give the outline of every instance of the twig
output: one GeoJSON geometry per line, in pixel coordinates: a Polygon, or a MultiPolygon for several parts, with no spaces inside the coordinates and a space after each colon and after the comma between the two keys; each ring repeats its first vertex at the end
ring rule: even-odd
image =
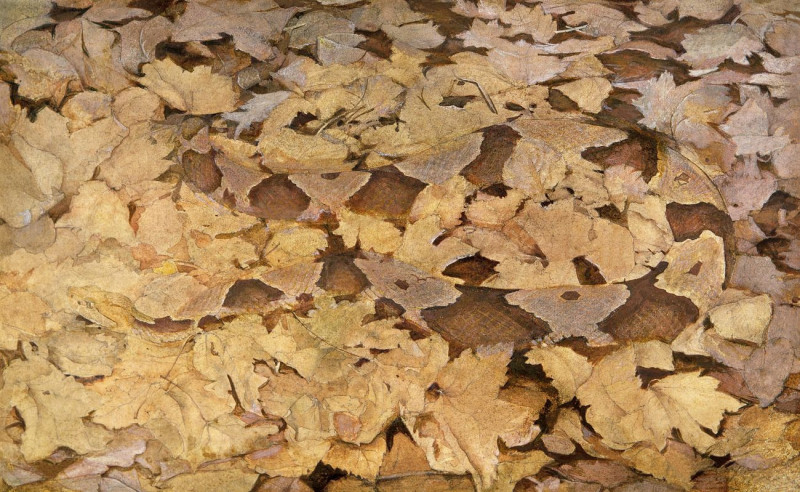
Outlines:
{"type": "Polygon", "coordinates": [[[292,312],[291,314],[304,329],[313,337],[329,346],[334,349],[341,352],[360,359],[365,359],[374,362],[376,361],[372,358],[368,357],[357,354],[344,349],[332,343],[321,337],[315,333],[304,323],[299,318],[296,313],[292,312]]]}
{"type": "Polygon", "coordinates": [[[456,78],[459,82],[472,84],[476,86],[491,112],[497,114],[498,112],[493,102],[490,97],[485,91],[480,84],[480,83],[474,80],[468,79],[463,78],[456,76],[456,78]]]}
{"type": "Polygon", "coordinates": [[[586,24],[581,25],[563,29],[554,31],[555,34],[567,33],[571,32],[580,31],[588,27],[590,25],[586,24]]]}

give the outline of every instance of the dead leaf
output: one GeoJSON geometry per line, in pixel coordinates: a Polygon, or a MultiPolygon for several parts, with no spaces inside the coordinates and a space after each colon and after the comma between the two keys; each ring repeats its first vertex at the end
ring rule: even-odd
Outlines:
{"type": "Polygon", "coordinates": [[[33,462],[46,458],[60,446],[66,446],[81,454],[102,450],[111,437],[107,430],[95,424],[87,423],[83,419],[100,407],[100,398],[70,377],[66,377],[55,367],[40,357],[31,357],[26,361],[16,360],[3,371],[4,386],[0,391],[0,399],[3,403],[4,412],[15,408],[25,425],[25,431],[22,436],[21,450],[26,460],[33,462]]]}
{"type": "Polygon", "coordinates": [[[404,416],[404,420],[416,442],[424,449],[433,468],[453,473],[469,472],[474,476],[480,488],[490,487],[496,478],[498,438],[508,442],[512,435],[522,432],[532,439],[539,432],[533,421],[539,416],[517,405],[496,399],[500,388],[506,381],[505,366],[510,356],[509,351],[496,347],[483,353],[475,354],[466,351],[441,371],[436,379],[436,385],[431,389],[423,412],[404,416]]]}
{"type": "Polygon", "coordinates": [[[168,104],[176,109],[198,115],[229,112],[234,110],[238,95],[234,90],[230,79],[222,75],[212,73],[210,66],[200,66],[191,71],[185,71],[171,60],[157,60],[142,67],[142,72],[145,76],[140,79],[141,84],[148,88],[163,99],[168,104]]]}

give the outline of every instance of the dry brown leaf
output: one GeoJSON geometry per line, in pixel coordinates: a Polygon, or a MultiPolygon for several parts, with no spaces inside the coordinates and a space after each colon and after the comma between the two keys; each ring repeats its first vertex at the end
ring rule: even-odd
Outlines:
{"type": "Polygon", "coordinates": [[[434,275],[440,275],[446,266],[457,260],[475,254],[477,250],[456,238],[449,237],[435,244],[433,243],[444,231],[441,225],[441,219],[437,216],[433,215],[408,225],[403,237],[402,243],[395,253],[395,258],[434,275]]]}
{"type": "Polygon", "coordinates": [[[650,442],[659,450],[663,450],[673,428],[679,429],[683,440],[702,452],[708,450],[715,440],[704,432],[703,427],[716,431],[725,412],[738,410],[742,405],[738,400],[717,390],[719,383],[716,379],[700,375],[699,371],[668,376],[655,382],[647,389],[642,389],[640,380],[636,375],[635,350],[629,346],[606,357],[595,366],[590,379],[578,389],[577,395],[582,404],[588,404],[587,420],[603,438],[603,442],[615,449],[626,449],[639,442],[650,442]]]}
{"type": "Polygon", "coordinates": [[[179,110],[199,115],[234,111],[238,96],[230,79],[222,75],[212,73],[210,66],[200,66],[191,71],[184,70],[169,59],[164,60],[157,60],[142,67],[143,76],[140,80],[141,84],[148,88],[163,99],[169,105],[179,110]]]}
{"type": "Polygon", "coordinates": [[[569,200],[562,200],[545,208],[534,202],[528,202],[514,220],[535,242],[548,260],[556,262],[562,260],[570,261],[574,258],[583,256],[597,266],[607,282],[623,281],[630,273],[634,266],[633,238],[628,230],[604,219],[593,219],[586,215],[574,210],[573,203],[569,200]],[[553,229],[552,224],[560,224],[559,229],[553,229]]]}
{"type": "Polygon", "coordinates": [[[172,40],[176,42],[218,40],[224,33],[232,35],[236,48],[249,54],[260,60],[265,60],[271,55],[270,42],[276,39],[287,22],[296,12],[294,8],[281,9],[271,0],[260,0],[240,5],[217,1],[190,1],[175,25],[172,40]]]}
{"type": "Polygon", "coordinates": [[[762,43],[751,30],[741,24],[734,24],[730,25],[717,25],[702,29],[695,34],[688,34],[682,43],[686,53],[680,57],[690,63],[692,67],[698,70],[702,70],[714,68],[726,59],[731,58],[735,63],[746,64],[748,55],[763,49],[762,43]]]}
{"type": "Polygon", "coordinates": [[[562,402],[567,402],[574,398],[578,387],[587,381],[592,372],[592,368],[587,359],[567,347],[551,346],[534,347],[526,353],[527,363],[532,364],[541,364],[547,376],[553,380],[553,385],[558,391],[562,402]]]}
{"type": "MultiPolygon", "coordinates": [[[[429,462],[434,469],[455,473],[470,472],[474,477],[480,490],[489,488],[497,478],[498,451],[497,447],[498,439],[507,441],[520,432],[530,440],[538,434],[538,429],[533,422],[539,416],[526,408],[497,398],[500,387],[506,382],[506,365],[510,357],[510,351],[498,346],[476,354],[466,351],[442,370],[436,378],[436,386],[429,391],[428,399],[421,413],[409,413],[402,417],[415,440],[426,452],[429,462]]],[[[513,443],[520,446],[525,442],[513,443]]]]}
{"type": "Polygon", "coordinates": [[[358,243],[363,250],[383,254],[393,253],[402,243],[402,233],[390,223],[374,217],[351,213],[345,209],[338,215],[339,227],[332,232],[342,237],[344,244],[347,248],[354,248],[358,243]]]}
{"type": "Polygon", "coordinates": [[[712,462],[708,458],[704,459],[698,456],[689,445],[668,439],[666,448],[660,452],[649,445],[638,445],[623,452],[622,456],[631,463],[638,470],[683,488],[690,489],[692,485],[692,478],[701,470],[710,466],[712,462]]]}
{"type": "Polygon", "coordinates": [[[796,489],[800,441],[800,337],[798,333],[800,184],[796,183],[800,65],[793,37],[800,33],[792,0],[633,0],[627,3],[545,0],[539,4],[498,0],[452,2],[321,0],[315,2],[191,0],[175,4],[121,0],[8,0],[0,10],[0,384],[0,489],[39,490],[523,490],[638,491],[796,489]]]}
{"type": "Polygon", "coordinates": [[[760,345],[765,341],[766,331],[772,315],[772,303],[768,295],[763,295],[752,297],[728,288],[717,303],[709,312],[709,320],[718,334],[725,338],[733,340],[744,340],[760,345]]]}
{"type": "Polygon", "coordinates": [[[326,134],[320,134],[312,136],[299,134],[291,129],[284,128],[268,139],[262,139],[259,145],[259,152],[265,157],[264,165],[274,173],[331,173],[353,170],[355,163],[346,161],[349,152],[346,143],[326,134]]]}
{"type": "Polygon", "coordinates": [[[66,446],[81,454],[102,450],[111,437],[109,432],[101,426],[85,422],[84,419],[100,407],[100,398],[70,377],[65,376],[54,366],[40,357],[30,356],[27,361],[19,360],[13,361],[3,372],[3,387],[0,391],[0,398],[4,412],[11,411],[14,407],[25,424],[25,431],[22,435],[20,449],[26,460],[33,462],[46,458],[60,446],[66,446]]]}
{"type": "Polygon", "coordinates": [[[15,350],[19,341],[26,342],[31,341],[51,331],[55,330],[56,326],[48,322],[51,307],[39,297],[29,292],[10,292],[6,289],[0,288],[0,339],[0,347],[5,350],[15,350]]]}
{"type": "Polygon", "coordinates": [[[597,113],[601,111],[603,102],[608,96],[613,88],[611,84],[607,79],[600,77],[591,77],[589,78],[583,78],[555,87],[561,92],[576,103],[582,109],[591,113],[597,113]]]}
{"type": "Polygon", "coordinates": [[[402,43],[417,49],[431,49],[440,45],[445,41],[445,37],[438,33],[432,21],[425,23],[411,23],[398,26],[387,24],[382,25],[381,28],[390,38],[396,42],[402,43]]]}

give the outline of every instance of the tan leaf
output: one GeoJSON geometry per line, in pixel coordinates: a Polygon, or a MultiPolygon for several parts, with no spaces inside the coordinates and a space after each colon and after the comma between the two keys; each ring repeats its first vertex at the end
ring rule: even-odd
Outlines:
{"type": "Polygon", "coordinates": [[[615,449],[626,449],[639,442],[650,442],[659,450],[663,450],[673,428],[680,430],[682,439],[703,453],[714,443],[714,439],[702,430],[706,428],[716,432],[725,412],[738,410],[742,405],[738,400],[716,390],[719,383],[716,379],[700,375],[699,371],[668,376],[653,383],[649,389],[642,389],[640,380],[636,375],[635,350],[631,347],[621,349],[606,357],[595,366],[591,378],[576,391],[582,404],[588,404],[587,420],[603,438],[603,442],[615,449]]]}
{"type": "Polygon", "coordinates": [[[334,443],[328,451],[322,461],[338,469],[344,470],[353,475],[370,480],[374,480],[377,476],[381,463],[386,452],[386,439],[382,436],[377,438],[374,442],[357,446],[346,443],[334,443]]]}
{"type": "Polygon", "coordinates": [[[558,391],[562,403],[570,401],[575,396],[577,388],[587,381],[592,372],[592,368],[587,359],[567,347],[551,346],[541,346],[532,349],[525,354],[529,364],[541,364],[546,375],[553,380],[553,385],[558,391]]]}
{"type": "Polygon", "coordinates": [[[273,172],[296,173],[304,173],[308,172],[325,173],[348,171],[355,167],[355,163],[345,162],[348,155],[348,147],[342,142],[324,135],[317,134],[312,136],[300,134],[288,128],[283,128],[267,139],[262,139],[259,145],[259,150],[265,159],[265,166],[273,172]]]}
{"type": "Polygon", "coordinates": [[[225,325],[222,329],[206,335],[195,343],[192,353],[195,368],[211,381],[209,388],[223,398],[235,391],[240,404],[249,412],[259,413],[260,409],[258,389],[267,379],[255,373],[252,365],[259,360],[266,360],[270,358],[266,349],[268,341],[266,330],[258,316],[251,315],[240,317],[225,325]]]}
{"type": "Polygon", "coordinates": [[[748,296],[743,293],[728,288],[723,294],[716,306],[709,311],[709,319],[713,325],[716,332],[725,338],[733,340],[745,340],[759,345],[764,342],[768,325],[772,316],[772,303],[770,297],[766,294],[753,297],[748,296]]]}
{"type": "Polygon", "coordinates": [[[686,52],[681,58],[690,63],[694,69],[711,69],[730,57],[735,63],[746,64],[748,55],[763,49],[763,45],[753,32],[742,24],[723,24],[709,27],[700,30],[695,34],[688,34],[682,43],[686,52]]]}
{"type": "Polygon", "coordinates": [[[470,472],[481,490],[490,487],[497,477],[498,452],[497,445],[498,439],[505,439],[517,432],[532,432],[531,439],[537,432],[533,422],[539,415],[525,408],[496,398],[500,388],[506,381],[506,365],[509,360],[510,352],[499,347],[476,354],[465,351],[439,373],[423,412],[403,415],[404,420],[416,442],[426,451],[429,462],[434,469],[456,473],[470,472]]]}
{"type": "Polygon", "coordinates": [[[10,411],[13,406],[25,424],[25,431],[22,436],[21,450],[27,461],[32,462],[45,459],[60,446],[66,446],[78,453],[83,454],[101,450],[112,436],[102,427],[85,422],[84,419],[100,406],[100,398],[70,377],[65,376],[47,361],[39,357],[31,357],[24,361],[19,359],[12,362],[3,372],[4,385],[0,392],[0,400],[3,404],[4,411],[10,411]]]}
{"type": "Polygon", "coordinates": [[[356,259],[355,263],[365,274],[370,281],[378,297],[386,297],[393,300],[409,311],[416,311],[435,306],[444,306],[452,303],[460,296],[460,292],[449,282],[433,276],[409,264],[389,258],[382,258],[377,255],[368,255],[366,259],[356,259]]]}
{"type": "Polygon", "coordinates": [[[10,292],[0,287],[0,346],[5,350],[15,350],[19,341],[28,342],[54,329],[58,326],[47,322],[51,309],[49,305],[36,295],[29,292],[10,292]]]}
{"type": "Polygon", "coordinates": [[[465,201],[465,197],[472,188],[467,180],[461,176],[454,176],[440,185],[432,184],[422,190],[415,200],[409,213],[409,221],[415,222],[430,216],[438,216],[441,220],[442,228],[449,229],[455,227],[460,223],[461,216],[465,201]]]}
{"type": "Polygon", "coordinates": [[[114,238],[124,243],[131,243],[134,239],[134,232],[128,220],[129,210],[118,194],[108,188],[103,182],[91,181],[81,186],[76,197],[72,200],[69,212],[60,218],[56,227],[69,227],[77,229],[81,237],[86,240],[95,234],[103,238],[114,238]]]}
{"type": "Polygon", "coordinates": [[[169,59],[157,60],[142,67],[142,72],[145,76],[140,79],[141,84],[147,87],[162,98],[171,106],[179,110],[200,115],[234,111],[238,95],[233,88],[232,81],[226,76],[211,73],[211,67],[206,65],[195,67],[193,71],[185,71],[169,59]]]}
{"type": "Polygon", "coordinates": [[[449,237],[435,245],[433,243],[444,231],[438,216],[430,216],[407,226],[402,243],[395,253],[395,258],[417,267],[427,272],[438,275],[452,262],[477,252],[477,250],[455,238],[449,237]]]}
{"type": "Polygon", "coordinates": [[[363,250],[384,254],[393,252],[400,246],[402,239],[402,233],[390,223],[374,217],[366,215],[355,214],[343,208],[338,217],[339,227],[332,232],[343,237],[345,246],[352,249],[358,242],[363,250]]]}
{"type": "Polygon", "coordinates": [[[260,60],[266,60],[271,52],[269,48],[270,42],[275,40],[288,20],[295,14],[296,10],[291,8],[283,9],[277,8],[273,0],[260,0],[244,4],[230,4],[219,1],[191,1],[175,25],[172,40],[176,42],[217,40],[221,38],[223,33],[230,34],[233,38],[236,48],[249,54],[260,60]]]}
{"type": "Polygon", "coordinates": [[[445,41],[445,37],[438,33],[434,24],[430,21],[427,23],[412,23],[403,25],[399,27],[387,24],[380,27],[394,41],[403,43],[418,49],[429,49],[437,47],[445,41]]]}
{"type": "Polygon", "coordinates": [[[246,492],[252,489],[258,479],[258,474],[248,470],[228,469],[230,470],[208,471],[201,471],[197,473],[179,475],[166,481],[158,487],[162,490],[179,492],[180,491],[191,490],[199,492],[212,492],[223,488],[227,491],[234,492],[246,492]]]}
{"type": "Polygon", "coordinates": [[[612,89],[611,83],[607,79],[600,77],[592,77],[588,78],[584,78],[555,87],[566,96],[578,104],[581,109],[591,113],[597,113],[601,111],[602,107],[602,103],[608,96],[612,89]]]}
{"type": "Polygon", "coordinates": [[[666,448],[660,452],[649,445],[638,445],[623,452],[622,456],[631,462],[636,469],[660,479],[687,489],[691,487],[692,479],[696,473],[712,464],[711,460],[700,458],[690,446],[673,440],[668,440],[666,448]]]}

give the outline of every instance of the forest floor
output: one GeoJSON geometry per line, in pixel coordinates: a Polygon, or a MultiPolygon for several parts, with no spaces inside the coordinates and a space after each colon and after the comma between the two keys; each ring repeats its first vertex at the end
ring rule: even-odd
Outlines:
{"type": "Polygon", "coordinates": [[[0,490],[189,491],[756,491],[800,491],[800,4],[793,0],[454,0],[4,0],[0,14],[0,490]]]}

